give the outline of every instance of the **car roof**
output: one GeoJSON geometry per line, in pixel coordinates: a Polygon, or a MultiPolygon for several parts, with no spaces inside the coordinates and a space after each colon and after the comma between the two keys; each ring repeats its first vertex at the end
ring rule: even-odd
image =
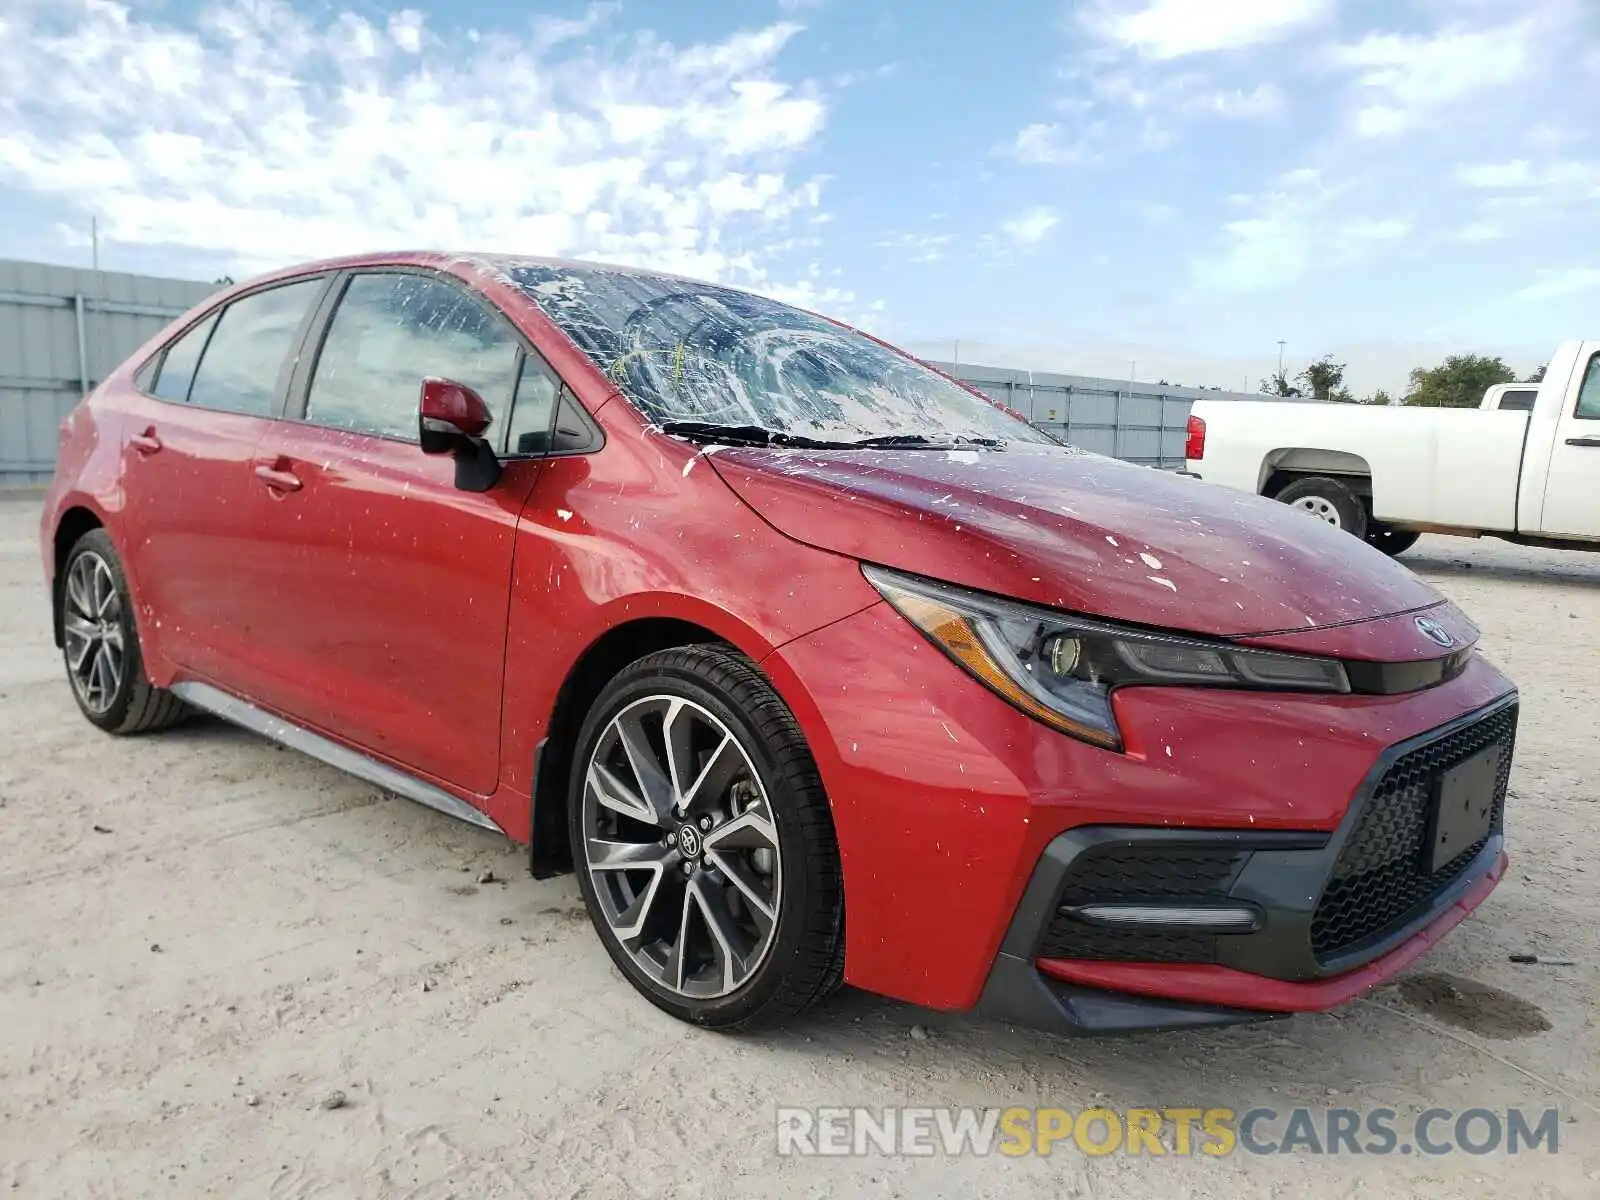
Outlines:
{"type": "Polygon", "coordinates": [[[602,261],[510,254],[499,252],[455,252],[413,249],[359,254],[297,263],[247,281],[253,286],[263,282],[335,270],[391,266],[415,266],[442,269],[461,266],[502,275],[519,266],[545,267],[560,270],[597,270],[741,291],[748,289],[660,270],[602,261]]]}

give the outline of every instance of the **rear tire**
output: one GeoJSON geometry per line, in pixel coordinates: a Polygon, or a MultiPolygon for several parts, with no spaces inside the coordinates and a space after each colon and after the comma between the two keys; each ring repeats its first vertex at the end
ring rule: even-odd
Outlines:
{"type": "Polygon", "coordinates": [[[1309,515],[1361,538],[1366,536],[1368,520],[1365,507],[1361,500],[1349,486],[1333,478],[1312,476],[1295,480],[1277,493],[1274,498],[1309,515]]]}
{"type": "Polygon", "coordinates": [[[103,529],[92,529],[74,544],[63,563],[58,603],[63,639],[63,658],[74,697],[85,717],[103,731],[119,735],[157,731],[180,723],[191,710],[175,695],[151,684],[145,672],[134,616],[134,606],[125,575],[111,539],[103,529]]]}
{"type": "Polygon", "coordinates": [[[804,1011],[839,987],[843,965],[843,890],[835,830],[817,769],[793,715],[751,660],[723,646],[695,645],[652,653],[621,670],[594,703],[578,736],[567,810],[574,866],[595,930],[618,969],[647,1000],[680,1020],[725,1031],[777,1024],[804,1011]]]}
{"type": "Polygon", "coordinates": [[[1369,521],[1366,537],[1368,543],[1391,557],[1398,556],[1413,546],[1421,536],[1419,532],[1394,528],[1378,521],[1369,521]]]}

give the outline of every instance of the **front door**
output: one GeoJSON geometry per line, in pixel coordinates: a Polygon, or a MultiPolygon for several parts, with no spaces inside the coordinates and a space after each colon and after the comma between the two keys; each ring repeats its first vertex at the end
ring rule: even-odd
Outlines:
{"type": "Polygon", "coordinates": [[[1565,398],[1552,449],[1541,522],[1542,532],[1550,535],[1600,539],[1600,353],[1595,353],[1584,364],[1577,399],[1565,398]]]}
{"type": "Polygon", "coordinates": [[[500,481],[484,494],[457,490],[453,459],[423,455],[417,443],[417,408],[422,378],[432,375],[465,383],[481,394],[496,417],[491,440],[506,426],[518,391],[532,410],[553,387],[517,384],[525,364],[521,343],[505,316],[455,282],[426,274],[371,272],[351,275],[308,373],[303,420],[277,424],[255,449],[260,491],[255,503],[277,552],[276,623],[257,645],[270,682],[261,699],[292,717],[449,785],[485,796],[496,787],[507,614],[517,518],[540,465],[538,456],[508,458],[500,481]]]}

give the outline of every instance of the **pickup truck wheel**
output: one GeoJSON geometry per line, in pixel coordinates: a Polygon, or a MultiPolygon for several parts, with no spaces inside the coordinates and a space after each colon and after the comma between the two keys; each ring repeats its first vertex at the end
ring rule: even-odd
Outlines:
{"type": "Polygon", "coordinates": [[[1274,498],[1338,528],[1362,538],[1366,537],[1368,521],[1365,508],[1360,499],[1346,484],[1328,477],[1310,477],[1296,480],[1278,492],[1274,498]]]}
{"type": "Polygon", "coordinates": [[[1376,521],[1369,521],[1366,537],[1368,543],[1391,557],[1397,556],[1413,546],[1421,536],[1419,532],[1398,529],[1376,521]]]}

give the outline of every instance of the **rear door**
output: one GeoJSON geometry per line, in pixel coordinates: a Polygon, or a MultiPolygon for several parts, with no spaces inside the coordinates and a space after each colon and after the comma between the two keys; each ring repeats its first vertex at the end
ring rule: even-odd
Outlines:
{"type": "Polygon", "coordinates": [[[160,652],[188,674],[205,676],[238,691],[251,683],[245,667],[252,631],[249,618],[256,590],[271,586],[271,571],[253,538],[251,458],[255,447],[282,409],[298,345],[328,279],[317,277],[277,285],[239,297],[182,333],[139,378],[148,387],[130,404],[124,467],[130,546],[144,606],[160,652]]]}
{"type": "Polygon", "coordinates": [[[410,271],[363,271],[350,274],[295,388],[298,419],[281,422],[256,448],[254,467],[261,474],[253,506],[277,551],[273,598],[277,618],[253,645],[269,705],[308,724],[444,783],[478,794],[491,793],[498,779],[500,712],[509,592],[517,516],[539,470],[546,430],[559,383],[526,347],[510,321],[485,299],[449,277],[410,271]],[[422,378],[431,374],[464,383],[481,393],[496,418],[489,436],[506,454],[501,481],[484,494],[457,490],[450,456],[424,456],[417,443],[417,408],[422,378]]]}
{"type": "Polygon", "coordinates": [[[1600,539],[1600,352],[1594,352],[1580,368],[1580,384],[1576,397],[1569,394],[1564,400],[1552,449],[1542,512],[1541,531],[1549,535],[1600,539]]]}

